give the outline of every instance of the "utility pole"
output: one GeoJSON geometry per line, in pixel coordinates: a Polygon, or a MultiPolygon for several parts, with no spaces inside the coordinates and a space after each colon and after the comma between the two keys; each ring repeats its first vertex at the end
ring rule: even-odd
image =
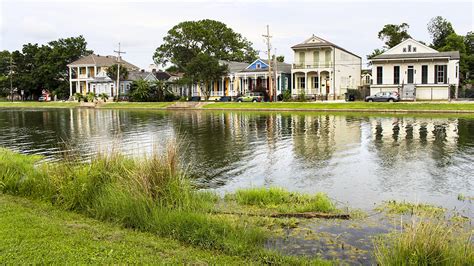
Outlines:
{"type": "Polygon", "coordinates": [[[120,68],[121,54],[125,54],[127,52],[121,51],[121,46],[119,41],[118,47],[119,45],[118,51],[116,50],[113,51],[116,53],[117,53],[117,70],[116,93],[117,101],[119,101],[119,95],[120,77],[120,68]]]}
{"type": "Polygon", "coordinates": [[[267,25],[267,31],[266,35],[261,35],[266,38],[267,47],[268,61],[268,84],[269,88],[268,88],[270,96],[270,101],[273,101],[273,97],[272,78],[272,70],[271,63],[272,65],[271,58],[271,45],[270,40],[272,37],[269,32],[269,25],[267,25]]]}

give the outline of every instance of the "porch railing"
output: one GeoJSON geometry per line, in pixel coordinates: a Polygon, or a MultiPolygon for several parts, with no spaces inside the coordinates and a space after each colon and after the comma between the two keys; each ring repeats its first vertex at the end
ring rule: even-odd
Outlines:
{"type": "Polygon", "coordinates": [[[312,64],[294,63],[293,65],[293,69],[306,69],[323,68],[328,68],[333,67],[333,63],[326,63],[312,64]]]}

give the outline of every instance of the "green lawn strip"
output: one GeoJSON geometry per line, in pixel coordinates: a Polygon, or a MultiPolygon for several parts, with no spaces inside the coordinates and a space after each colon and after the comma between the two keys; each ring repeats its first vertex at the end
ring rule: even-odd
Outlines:
{"type": "Polygon", "coordinates": [[[60,101],[56,102],[41,102],[26,101],[22,102],[0,102],[0,108],[70,108],[79,106],[79,102],[64,102],[60,101]]]}
{"type": "Polygon", "coordinates": [[[0,261],[4,264],[84,264],[96,263],[117,264],[130,263],[161,264],[250,264],[254,261],[235,256],[228,256],[215,251],[208,251],[183,245],[177,241],[159,237],[150,233],[140,232],[128,229],[124,229],[112,223],[101,222],[72,212],[63,211],[46,203],[0,194],[0,247],[0,261]]]}
{"type": "Polygon", "coordinates": [[[98,106],[99,108],[110,109],[159,109],[166,108],[174,104],[174,102],[117,102],[119,103],[113,102],[109,102],[111,103],[106,103],[98,106]]]}
{"type": "Polygon", "coordinates": [[[289,109],[302,110],[363,110],[386,111],[446,111],[474,111],[474,103],[428,103],[424,102],[408,103],[371,103],[359,102],[337,103],[322,103],[316,102],[308,103],[288,102],[268,103],[215,103],[202,106],[206,109],[248,109],[252,110],[265,109],[280,109],[285,110],[289,109]]]}

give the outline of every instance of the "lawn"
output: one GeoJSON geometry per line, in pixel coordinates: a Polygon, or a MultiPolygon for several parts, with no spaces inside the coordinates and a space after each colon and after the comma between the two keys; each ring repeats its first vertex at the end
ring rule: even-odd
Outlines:
{"type": "Polygon", "coordinates": [[[69,108],[78,106],[80,104],[77,102],[64,102],[60,101],[54,102],[44,102],[28,101],[14,102],[0,101],[0,108],[69,108]]]}
{"type": "Polygon", "coordinates": [[[260,110],[268,109],[285,110],[352,110],[383,111],[422,111],[434,112],[438,111],[443,112],[449,111],[474,112],[474,103],[430,103],[426,102],[406,103],[377,103],[355,102],[326,103],[316,102],[279,102],[277,103],[217,103],[209,104],[203,107],[209,109],[237,109],[260,110]]]}
{"type": "Polygon", "coordinates": [[[146,264],[252,264],[253,261],[245,260],[240,257],[224,255],[214,250],[208,251],[180,244],[178,241],[160,237],[150,233],[136,231],[129,229],[124,229],[112,223],[102,222],[83,216],[73,212],[63,211],[46,203],[0,194],[0,257],[1,264],[104,264],[134,264],[138,262],[146,264]]]}
{"type": "Polygon", "coordinates": [[[173,102],[117,102],[119,103],[114,102],[110,102],[103,105],[100,105],[100,108],[115,109],[135,109],[133,108],[140,109],[150,109],[159,108],[159,109],[168,107],[173,104],[175,103],[173,102]]]}

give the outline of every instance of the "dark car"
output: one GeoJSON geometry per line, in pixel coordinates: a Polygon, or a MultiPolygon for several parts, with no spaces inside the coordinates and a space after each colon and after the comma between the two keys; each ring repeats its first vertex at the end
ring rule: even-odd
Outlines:
{"type": "Polygon", "coordinates": [[[223,96],[221,97],[215,101],[224,102],[230,102],[232,101],[232,97],[228,96],[223,96]]]}
{"type": "Polygon", "coordinates": [[[263,94],[259,92],[252,92],[243,96],[238,97],[236,100],[238,102],[262,102],[263,100],[263,94]]]}
{"type": "Polygon", "coordinates": [[[399,94],[396,92],[379,92],[374,95],[368,96],[365,99],[366,102],[398,102],[400,99],[399,94]]]}

